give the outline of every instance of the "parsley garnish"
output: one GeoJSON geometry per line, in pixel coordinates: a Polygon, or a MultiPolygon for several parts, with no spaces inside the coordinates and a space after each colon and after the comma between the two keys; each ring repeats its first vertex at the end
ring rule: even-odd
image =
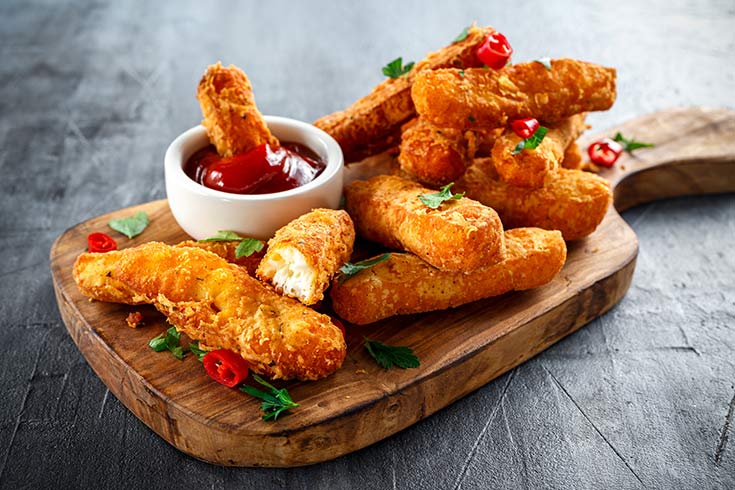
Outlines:
{"type": "Polygon", "coordinates": [[[370,259],[355,263],[347,262],[340,269],[341,275],[337,281],[341,284],[345,280],[361,271],[372,267],[389,259],[391,255],[389,252],[380,256],[370,259]]]}
{"type": "Polygon", "coordinates": [[[186,351],[179,345],[180,341],[180,334],[175,327],[171,327],[164,333],[162,333],[149,341],[149,346],[156,352],[161,352],[168,349],[177,359],[182,360],[184,357],[186,351]]]}
{"type": "Polygon", "coordinates": [[[148,225],[150,221],[148,215],[144,212],[138,212],[133,216],[109,221],[108,226],[114,230],[117,231],[131,239],[141,233],[148,225]]]}
{"type": "Polygon", "coordinates": [[[543,126],[539,126],[535,133],[530,137],[519,142],[515,148],[512,152],[512,155],[516,155],[525,149],[535,149],[541,143],[549,129],[543,126]]]}
{"type": "Polygon", "coordinates": [[[409,72],[414,66],[414,62],[410,62],[405,65],[402,64],[402,57],[399,57],[392,61],[382,68],[382,73],[386,76],[395,79],[409,72]]]}
{"type": "Polygon", "coordinates": [[[248,385],[241,386],[240,390],[250,395],[261,399],[261,409],[264,413],[263,418],[264,421],[273,420],[275,421],[281,413],[293,408],[300,406],[293,401],[286,389],[278,389],[268,383],[257,375],[253,374],[253,379],[270,390],[266,392],[248,385]]]}
{"type": "Polygon", "coordinates": [[[368,352],[376,361],[379,365],[385,369],[389,369],[395,366],[405,369],[408,368],[415,368],[420,366],[419,360],[411,348],[403,346],[391,346],[378,341],[374,341],[364,337],[364,344],[368,352]]]}
{"type": "Polygon", "coordinates": [[[458,73],[460,77],[464,77],[465,75],[465,73],[463,69],[460,69],[458,73]]]}
{"type": "Polygon", "coordinates": [[[452,43],[456,43],[465,40],[468,36],[471,26],[466,26],[463,30],[453,41],[452,43]]]}
{"type": "Polygon", "coordinates": [[[469,115],[468,118],[468,120],[472,123],[476,122],[476,118],[472,115],[469,115]]]}
{"type": "Polygon", "coordinates": [[[654,147],[655,145],[653,144],[636,141],[633,139],[628,139],[623,136],[619,131],[613,139],[619,143],[623,146],[623,150],[627,152],[632,154],[632,151],[636,149],[654,147]]]}
{"type": "Polygon", "coordinates": [[[423,194],[418,196],[420,201],[429,208],[436,209],[444,202],[450,200],[458,200],[465,196],[465,192],[457,194],[451,192],[450,189],[454,184],[453,182],[441,187],[440,192],[431,194],[423,194]]]}
{"type": "Polygon", "coordinates": [[[196,340],[189,343],[189,350],[195,355],[200,362],[203,362],[204,357],[209,351],[204,350],[199,347],[199,342],[200,341],[196,340]]]}
{"type": "Polygon", "coordinates": [[[533,61],[542,64],[548,71],[552,71],[551,58],[549,57],[543,57],[535,60],[533,61]]]}
{"type": "Polygon", "coordinates": [[[229,241],[240,240],[235,252],[236,258],[247,257],[262,250],[264,246],[263,242],[256,239],[243,237],[234,232],[226,230],[220,230],[214,236],[198,241],[200,242],[229,241]]]}

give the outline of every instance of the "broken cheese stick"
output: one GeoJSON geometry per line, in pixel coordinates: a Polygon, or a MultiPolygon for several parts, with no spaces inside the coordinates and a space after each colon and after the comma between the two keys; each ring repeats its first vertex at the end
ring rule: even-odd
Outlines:
{"type": "Polygon", "coordinates": [[[268,243],[268,250],[257,269],[257,277],[272,284],[278,292],[297,299],[306,305],[312,305],[322,300],[333,275],[350,259],[355,237],[354,227],[349,215],[344,210],[315,209],[283,226],[268,243]]]}
{"type": "Polygon", "coordinates": [[[342,318],[354,324],[363,325],[396,315],[418,313],[449,308],[516,290],[526,290],[546,284],[560,271],[566,259],[566,246],[560,232],[531,228],[519,228],[505,232],[505,259],[496,264],[467,273],[440,271],[413,255],[406,253],[392,253],[389,259],[343,281],[335,280],[330,294],[334,311],[342,318]]]}
{"type": "Polygon", "coordinates": [[[571,59],[551,60],[551,71],[540,63],[532,62],[511,65],[499,70],[469,68],[464,70],[446,69],[420,72],[416,76],[412,89],[412,98],[419,115],[438,127],[449,127],[457,129],[496,128],[505,126],[509,120],[531,117],[550,123],[555,122],[582,112],[610,109],[615,99],[616,93],[615,82],[616,74],[615,69],[571,59]]]}
{"type": "Polygon", "coordinates": [[[345,207],[354,221],[357,232],[360,236],[388,247],[412,252],[439,269],[457,271],[468,271],[497,262],[502,259],[503,247],[503,228],[497,213],[492,209],[468,198],[444,201],[437,209],[431,209],[419,200],[419,195],[437,193],[417,183],[395,176],[379,175],[367,181],[356,181],[345,187],[345,207]]]}
{"type": "Polygon", "coordinates": [[[565,150],[586,128],[584,112],[567,118],[559,123],[549,125],[547,133],[539,145],[534,149],[526,149],[514,154],[515,149],[522,140],[512,129],[506,128],[500,137],[495,141],[492,151],[492,156],[499,179],[514,186],[533,188],[541,187],[548,172],[554,171],[560,167],[565,154],[565,150]]]}

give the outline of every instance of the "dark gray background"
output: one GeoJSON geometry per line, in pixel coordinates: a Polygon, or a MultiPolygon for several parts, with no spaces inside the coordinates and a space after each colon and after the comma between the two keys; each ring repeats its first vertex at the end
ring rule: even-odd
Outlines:
{"type": "Polygon", "coordinates": [[[623,215],[640,237],[640,254],[632,287],[619,306],[564,341],[432,417],[376,445],[331,462],[297,469],[244,469],[216,467],[187,457],[160,439],[121,405],[89,368],[60,321],[49,276],[48,253],[52,240],[68,227],[99,214],[165,196],[162,167],[164,150],[173,137],[201,120],[194,89],[206,65],[218,60],[239,65],[249,74],[262,112],[310,120],[347,106],[381,80],[380,67],[399,55],[414,61],[451,40],[472,20],[495,26],[511,40],[517,62],[542,56],[582,58],[618,68],[619,98],[611,111],[589,117],[597,130],[658,109],[682,105],[735,106],[735,1],[584,2],[368,2],[201,2],[77,2],[5,1],[0,4],[0,251],[0,372],[3,390],[0,405],[0,487],[5,488],[450,488],[733,488],[735,484],[735,246],[735,197],[731,195],[669,200],[635,208],[623,215]]]}

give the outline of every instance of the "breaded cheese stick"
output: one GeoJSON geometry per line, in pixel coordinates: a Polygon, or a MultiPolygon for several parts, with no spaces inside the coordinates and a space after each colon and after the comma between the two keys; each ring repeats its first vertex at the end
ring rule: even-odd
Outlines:
{"type": "Polygon", "coordinates": [[[612,195],[609,182],[599,176],[579,170],[560,169],[547,175],[543,186],[537,189],[524,188],[510,185],[499,180],[491,158],[477,159],[456,184],[456,192],[465,191],[466,195],[493,208],[497,211],[506,227],[536,227],[552,230],[560,230],[565,240],[574,240],[591,234],[602,221],[612,200],[612,195]]]}
{"type": "Polygon", "coordinates": [[[566,247],[560,232],[531,228],[519,228],[505,231],[506,254],[504,260],[494,265],[478,269],[469,273],[439,271],[414,255],[406,253],[392,253],[390,258],[342,282],[335,280],[330,293],[334,310],[340,317],[354,324],[363,325],[396,315],[418,313],[454,307],[481,299],[499,295],[514,290],[526,290],[546,284],[560,271],[566,259],[566,247]]]}
{"type": "Polygon", "coordinates": [[[470,143],[460,130],[435,127],[419,117],[415,122],[403,131],[398,159],[401,169],[418,181],[426,184],[442,186],[454,181],[460,177],[471,163],[474,156],[475,145],[470,143]]]}
{"type": "Polygon", "coordinates": [[[257,277],[272,284],[278,292],[297,299],[306,305],[312,305],[322,300],[333,276],[349,259],[352,253],[355,237],[354,225],[348,213],[342,210],[322,209],[315,209],[310,212],[292,221],[277,231],[275,235],[268,243],[268,251],[263,258],[257,270],[257,277]]]}
{"type": "Polygon", "coordinates": [[[346,163],[360,160],[388,148],[393,139],[388,137],[395,133],[403,124],[416,115],[411,96],[411,86],[417,73],[423,71],[449,67],[463,68],[473,66],[478,67],[483,65],[476,54],[476,47],[495,29],[472,26],[464,40],[458,41],[428,55],[404,76],[387,79],[375,87],[370,94],[360,99],[344,110],[322,117],[313,124],[331,135],[341,145],[346,163]]]}
{"type": "Polygon", "coordinates": [[[112,251],[104,253],[94,253],[86,252],[81,254],[76,260],[73,266],[72,275],[81,293],[91,299],[100,301],[135,305],[147,303],[146,298],[138,294],[117,278],[117,265],[121,259],[123,251],[112,251]]]}
{"type": "Polygon", "coordinates": [[[525,149],[513,155],[515,147],[523,140],[510,128],[506,128],[502,134],[496,141],[493,147],[492,154],[493,161],[500,180],[515,186],[533,188],[541,187],[548,172],[554,171],[560,167],[565,154],[565,150],[586,128],[585,113],[569,117],[558,123],[548,126],[548,131],[541,143],[534,149],[525,149]]]}
{"type": "Polygon", "coordinates": [[[419,115],[438,127],[450,127],[463,130],[479,128],[498,128],[506,125],[509,120],[528,117],[533,117],[551,124],[581,112],[605,110],[612,106],[616,95],[616,74],[615,69],[571,59],[558,59],[551,62],[552,70],[537,62],[514,64],[499,70],[469,68],[461,71],[456,69],[442,69],[417,73],[412,89],[412,98],[419,115]]]}
{"type": "MultiPolygon", "coordinates": [[[[195,248],[175,247],[151,241],[138,247],[122,250],[115,254],[116,266],[116,278],[139,298],[151,304],[168,317],[178,330],[209,346],[217,346],[237,352],[249,363],[254,372],[267,375],[275,379],[293,379],[311,380],[328,376],[340,367],[346,354],[346,345],[341,331],[333,324],[328,316],[318,313],[294,300],[280,295],[247,274],[244,270],[205,250],[195,248]]],[[[97,256],[81,262],[75,269],[75,278],[89,275],[87,268],[96,260],[108,260],[104,254],[82,254],[97,256]]]]}
{"type": "Polygon", "coordinates": [[[582,165],[583,158],[581,150],[576,142],[573,141],[565,150],[563,159],[561,163],[562,168],[571,169],[580,169],[582,165]]]}
{"type": "Polygon", "coordinates": [[[503,227],[497,214],[493,209],[467,198],[445,201],[436,209],[431,209],[419,200],[419,195],[437,193],[419,184],[396,176],[380,175],[365,181],[354,181],[345,188],[345,207],[354,221],[358,235],[391,248],[410,251],[439,269],[457,271],[468,271],[497,262],[503,258],[503,227]]]}
{"type": "Polygon", "coordinates": [[[216,148],[220,156],[226,157],[245,152],[264,143],[274,146],[280,145],[278,139],[272,135],[256,106],[251,85],[245,73],[234,65],[225,68],[219,63],[210,65],[199,83],[196,96],[200,103],[204,118],[201,124],[206,128],[210,141],[216,148]]]}

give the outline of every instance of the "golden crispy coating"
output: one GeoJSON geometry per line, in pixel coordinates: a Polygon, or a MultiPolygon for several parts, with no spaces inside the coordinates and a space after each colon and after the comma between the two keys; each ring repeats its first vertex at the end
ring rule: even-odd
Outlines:
{"type": "Polygon", "coordinates": [[[548,126],[548,132],[536,149],[525,149],[514,155],[513,151],[522,140],[511,128],[507,128],[495,142],[492,152],[492,157],[500,180],[512,185],[523,187],[537,188],[542,186],[546,174],[559,168],[567,147],[586,129],[585,114],[581,113],[565,119],[558,123],[548,126]]]}
{"type": "Polygon", "coordinates": [[[333,276],[349,259],[352,253],[355,237],[354,225],[348,213],[342,210],[322,209],[315,209],[310,212],[292,221],[277,231],[275,235],[268,243],[268,251],[258,267],[257,276],[262,280],[271,283],[278,292],[295,298],[307,305],[312,305],[322,300],[333,276]]]}
{"type": "Polygon", "coordinates": [[[398,159],[401,169],[418,181],[426,184],[442,186],[454,181],[460,177],[472,162],[475,148],[474,139],[471,146],[460,130],[441,128],[437,128],[419,117],[415,123],[407,127],[403,132],[398,159]]]}
{"type": "Polygon", "coordinates": [[[580,169],[582,165],[583,158],[581,150],[577,144],[574,140],[566,149],[564,155],[563,159],[561,164],[562,168],[571,169],[580,169]]]}
{"type": "Polygon", "coordinates": [[[260,251],[249,255],[251,256],[236,258],[236,250],[240,240],[216,241],[203,242],[190,240],[178,243],[175,247],[183,247],[198,248],[212,252],[228,262],[244,268],[250,276],[255,277],[257,268],[267,250],[266,246],[260,251]]]}
{"type": "Polygon", "coordinates": [[[459,129],[494,128],[505,126],[508,120],[530,117],[549,123],[557,122],[577,113],[609,109],[614,102],[616,93],[615,84],[616,73],[615,69],[571,59],[559,59],[551,61],[552,69],[548,71],[541,63],[533,62],[510,65],[500,70],[478,69],[467,69],[461,72],[456,69],[444,69],[417,73],[412,89],[412,97],[418,114],[439,127],[450,127],[459,129]]]}
{"type": "Polygon", "coordinates": [[[330,294],[335,312],[347,321],[360,325],[371,323],[394,315],[417,313],[454,307],[481,299],[502,294],[514,290],[526,290],[546,284],[560,271],[566,259],[566,247],[560,232],[531,228],[519,228],[505,232],[506,259],[496,264],[467,273],[439,271],[414,255],[406,253],[392,253],[390,259],[341,282],[335,280],[330,294]]]}
{"type": "Polygon", "coordinates": [[[457,192],[464,191],[468,196],[494,208],[500,215],[504,225],[508,228],[529,226],[561,231],[565,240],[574,240],[588,235],[594,231],[604,217],[612,199],[610,184],[604,179],[596,175],[578,170],[560,169],[547,175],[543,186],[537,189],[524,188],[509,185],[499,180],[491,158],[486,159],[476,159],[456,185],[457,192]]]}
{"type": "MultiPolygon", "coordinates": [[[[242,268],[228,263],[211,252],[197,248],[178,247],[152,242],[136,247],[116,252],[113,257],[116,263],[115,278],[138,297],[153,305],[168,317],[178,330],[209,346],[217,346],[238,352],[248,361],[255,372],[267,375],[275,379],[316,379],[329,375],[340,367],[346,354],[346,346],[341,331],[332,324],[329,317],[318,313],[292,299],[281,296],[246,273],[242,268]]],[[[109,254],[82,254],[92,256],[81,262],[75,278],[91,275],[84,268],[97,260],[109,261],[109,254]]]]}
{"type": "Polygon", "coordinates": [[[473,153],[475,158],[491,156],[491,152],[496,140],[503,133],[503,128],[496,128],[494,129],[477,129],[465,132],[465,138],[467,139],[471,153],[473,153]]]}
{"type": "Polygon", "coordinates": [[[206,128],[210,140],[215,146],[220,156],[227,157],[244,152],[264,143],[274,146],[280,145],[277,138],[272,135],[256,106],[250,82],[244,72],[232,64],[226,69],[219,62],[215,65],[210,65],[199,83],[196,95],[200,103],[204,118],[202,124],[206,128]]]}
{"type": "Polygon", "coordinates": [[[468,198],[445,201],[437,210],[430,209],[419,200],[418,195],[437,192],[396,176],[381,175],[366,181],[355,181],[345,188],[346,209],[354,221],[359,235],[392,248],[410,251],[441,270],[468,271],[502,260],[503,244],[503,228],[497,213],[492,209],[468,198]]]}
{"type": "Polygon", "coordinates": [[[146,299],[118,279],[117,274],[117,265],[124,251],[112,251],[104,253],[82,253],[75,262],[72,273],[74,279],[82,294],[94,300],[134,305],[147,303],[146,299]]]}
{"type": "Polygon", "coordinates": [[[480,67],[483,63],[476,57],[476,47],[495,29],[472,26],[469,30],[467,38],[452,44],[430,54],[423,60],[415,65],[409,73],[396,79],[387,79],[375,87],[371,93],[356,102],[346,109],[321,118],[313,123],[336,139],[342,148],[346,162],[356,161],[381,151],[389,147],[382,144],[388,136],[395,134],[402,124],[414,117],[415,111],[410,92],[415,75],[422,71],[448,67],[460,68],[473,66],[480,67]]]}

